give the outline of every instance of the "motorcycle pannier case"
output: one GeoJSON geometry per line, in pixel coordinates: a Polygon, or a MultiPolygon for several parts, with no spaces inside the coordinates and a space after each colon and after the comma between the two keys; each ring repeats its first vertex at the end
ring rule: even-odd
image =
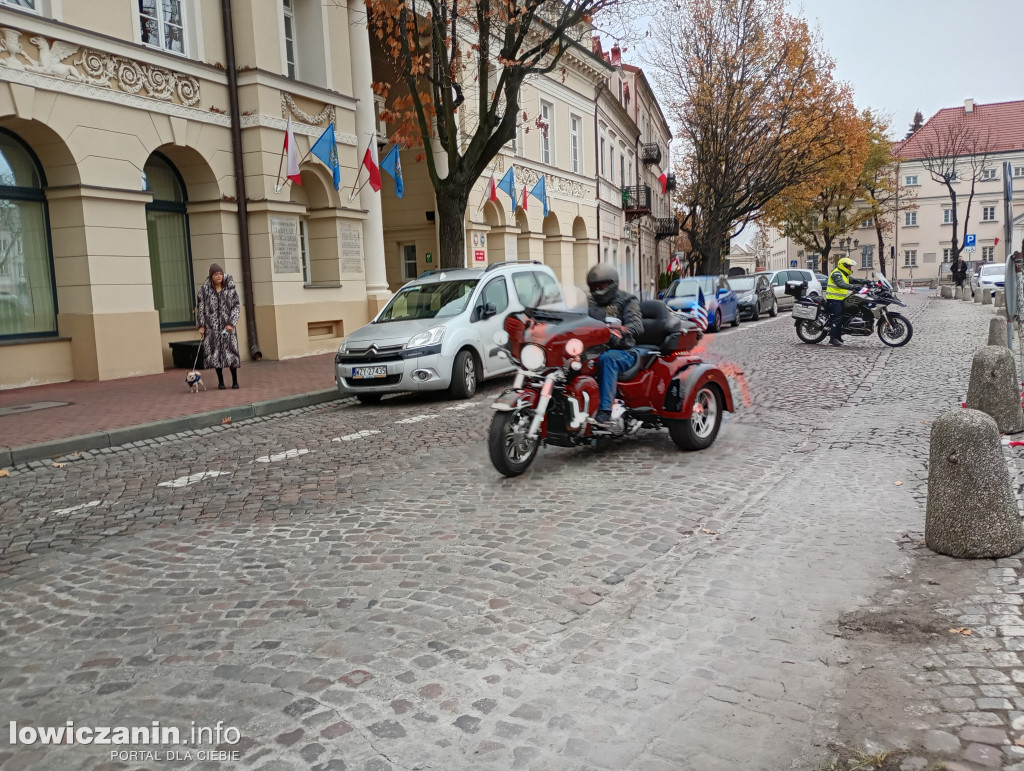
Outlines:
{"type": "Polygon", "coordinates": [[[807,287],[807,281],[787,281],[784,290],[784,294],[793,296],[798,299],[803,297],[806,293],[807,287]]]}

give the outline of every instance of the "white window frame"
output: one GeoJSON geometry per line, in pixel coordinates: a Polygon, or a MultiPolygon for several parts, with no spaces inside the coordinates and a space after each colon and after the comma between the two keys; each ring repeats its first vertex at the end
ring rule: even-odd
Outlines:
{"type": "Polygon", "coordinates": [[[553,119],[554,115],[554,105],[541,99],[540,106],[540,116],[542,120],[546,125],[547,131],[541,130],[541,162],[550,165],[554,165],[555,156],[553,139],[554,123],[553,119]]]}
{"type": "Polygon", "coordinates": [[[418,256],[416,252],[416,244],[412,242],[400,244],[400,254],[402,269],[403,279],[407,281],[415,279],[418,274],[418,256]],[[414,259],[412,263],[412,274],[409,273],[410,264],[407,250],[411,248],[414,259]]]}
{"type": "Polygon", "coordinates": [[[135,21],[135,33],[140,44],[148,48],[177,56],[188,58],[192,56],[193,43],[191,38],[192,32],[190,28],[194,18],[193,9],[189,0],[175,0],[180,5],[183,51],[179,52],[166,47],[164,37],[164,26],[167,22],[163,18],[164,9],[163,0],[157,0],[156,7],[159,40],[158,44],[147,43],[142,40],[142,33],[141,29],[143,18],[152,18],[142,14],[137,2],[132,2],[135,21]]]}
{"type": "Polygon", "coordinates": [[[953,211],[951,208],[943,209],[943,220],[942,224],[953,224],[953,211]]]}
{"type": "Polygon", "coordinates": [[[905,175],[905,186],[918,186],[919,182],[918,183],[919,175],[905,175]]]}
{"type": "Polygon", "coordinates": [[[991,246],[982,246],[982,257],[983,261],[994,261],[995,255],[995,245],[991,246]]]}
{"type": "Polygon", "coordinates": [[[861,265],[861,269],[868,269],[873,268],[873,245],[867,244],[862,246],[861,265]]]}
{"type": "Polygon", "coordinates": [[[299,80],[299,72],[297,52],[296,29],[296,22],[294,4],[295,0],[282,0],[282,37],[284,66],[284,73],[289,79],[299,80]],[[292,44],[292,60],[288,60],[288,45],[289,39],[292,44]],[[290,20],[291,33],[289,38],[288,25],[290,20]]]}
{"type": "Polygon", "coordinates": [[[31,13],[38,15],[43,15],[41,5],[44,0],[26,0],[34,5],[30,7],[19,4],[18,0],[0,0],[0,5],[31,13]]]}
{"type": "Polygon", "coordinates": [[[1024,165],[1020,166],[1013,166],[1013,177],[1024,177],[1024,165]]]}
{"type": "Polygon", "coordinates": [[[609,135],[609,160],[608,173],[607,177],[614,186],[615,182],[615,145],[616,139],[614,135],[609,135]]]}
{"type": "Polygon", "coordinates": [[[916,210],[911,212],[905,212],[905,227],[913,227],[917,226],[917,214],[916,210]]]}
{"type": "Polygon", "coordinates": [[[953,252],[952,248],[943,248],[943,263],[952,261],[953,252]]]}
{"type": "Polygon", "coordinates": [[[600,176],[606,176],[606,139],[603,134],[600,138],[600,176]]]}
{"type": "Polygon", "coordinates": [[[581,164],[582,150],[581,135],[582,121],[580,117],[570,113],[570,163],[571,171],[577,174],[581,173],[581,164]]]}
{"type": "Polygon", "coordinates": [[[981,171],[980,180],[983,181],[989,181],[997,179],[997,169],[984,169],[981,171]]]}
{"type": "Polygon", "coordinates": [[[904,267],[917,267],[917,249],[904,249],[904,267]]]}
{"type": "Polygon", "coordinates": [[[996,205],[986,205],[982,207],[982,222],[996,222],[996,205]]]}
{"type": "Polygon", "coordinates": [[[310,246],[307,219],[299,217],[299,244],[304,274],[305,284],[310,286],[313,282],[310,246]]]}

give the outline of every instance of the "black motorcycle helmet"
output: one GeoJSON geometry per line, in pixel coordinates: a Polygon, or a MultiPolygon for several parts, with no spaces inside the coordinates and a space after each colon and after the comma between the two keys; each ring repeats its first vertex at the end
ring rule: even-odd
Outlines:
{"type": "Polygon", "coordinates": [[[615,297],[619,289],[619,277],[615,268],[606,263],[599,263],[590,269],[587,276],[587,283],[593,298],[598,305],[608,305],[615,297]]]}

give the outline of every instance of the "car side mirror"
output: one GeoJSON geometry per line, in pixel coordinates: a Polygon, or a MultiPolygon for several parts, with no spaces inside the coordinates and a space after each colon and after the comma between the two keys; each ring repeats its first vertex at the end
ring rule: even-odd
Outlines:
{"type": "Polygon", "coordinates": [[[665,293],[662,291],[663,292],[659,292],[657,296],[659,300],[663,300],[664,298],[665,293]]]}
{"type": "Polygon", "coordinates": [[[482,308],[481,313],[481,318],[486,319],[490,318],[496,315],[497,311],[496,306],[492,303],[485,303],[482,308]]]}

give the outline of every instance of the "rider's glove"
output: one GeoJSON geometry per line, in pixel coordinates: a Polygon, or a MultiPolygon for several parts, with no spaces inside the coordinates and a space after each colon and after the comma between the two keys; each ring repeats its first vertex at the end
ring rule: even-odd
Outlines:
{"type": "Polygon", "coordinates": [[[611,347],[618,348],[622,347],[623,343],[623,333],[621,329],[615,328],[609,328],[610,336],[609,344],[611,347]]]}

